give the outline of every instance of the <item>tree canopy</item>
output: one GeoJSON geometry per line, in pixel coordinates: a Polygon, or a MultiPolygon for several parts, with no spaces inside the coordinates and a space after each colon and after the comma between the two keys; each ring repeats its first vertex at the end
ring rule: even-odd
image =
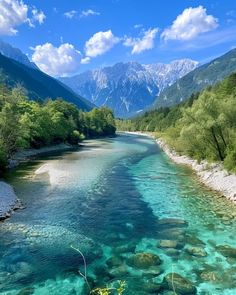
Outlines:
{"type": "Polygon", "coordinates": [[[88,138],[113,135],[116,130],[114,117],[112,111],[106,107],[96,108],[89,112],[84,112],[77,108],[74,104],[66,102],[61,98],[54,100],[49,99],[45,102],[41,103],[29,100],[22,87],[17,87],[10,90],[3,83],[0,87],[0,168],[4,167],[14,152],[21,148],[39,148],[46,145],[54,144],[63,142],[67,142],[71,144],[76,144],[84,138],[88,138]]]}

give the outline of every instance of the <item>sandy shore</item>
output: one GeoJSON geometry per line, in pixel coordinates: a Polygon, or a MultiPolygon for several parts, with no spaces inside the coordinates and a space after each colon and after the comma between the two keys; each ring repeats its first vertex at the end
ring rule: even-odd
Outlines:
{"type": "MultiPolygon", "coordinates": [[[[236,203],[236,175],[231,173],[227,172],[220,163],[214,163],[210,164],[205,161],[198,162],[186,156],[182,156],[176,153],[176,151],[172,149],[166,144],[164,140],[160,139],[156,139],[157,143],[160,147],[168,156],[175,163],[188,166],[194,170],[202,183],[206,185],[213,190],[217,191],[230,200],[236,203]]],[[[132,134],[148,136],[154,138],[153,133],[133,132],[127,132],[125,133],[132,134]]]]}
{"type": "Polygon", "coordinates": [[[62,143],[60,144],[43,147],[39,149],[27,149],[21,150],[15,153],[12,157],[10,161],[9,160],[8,168],[13,168],[19,165],[19,163],[23,162],[28,161],[33,158],[40,155],[46,154],[52,152],[61,151],[72,150],[73,148],[73,146],[68,144],[62,143]]]}
{"type": "MultiPolygon", "coordinates": [[[[0,181],[0,220],[3,220],[9,217],[13,211],[18,209],[22,209],[23,207],[20,201],[17,197],[12,186],[3,181],[0,181]]],[[[15,153],[11,160],[9,161],[8,168],[13,168],[17,166],[22,162],[28,161],[34,157],[52,152],[59,151],[64,151],[73,149],[73,146],[66,144],[57,144],[59,145],[54,145],[37,149],[31,149],[19,151],[15,153]]]]}

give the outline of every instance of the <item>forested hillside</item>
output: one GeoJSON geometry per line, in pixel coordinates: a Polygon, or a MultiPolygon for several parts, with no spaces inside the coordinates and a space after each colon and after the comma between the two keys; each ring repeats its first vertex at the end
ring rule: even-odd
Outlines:
{"type": "Polygon", "coordinates": [[[67,101],[75,104],[80,109],[88,111],[92,109],[94,105],[82,97],[73,92],[72,90],[61,82],[53,78],[39,70],[35,69],[17,61],[7,57],[0,54],[0,83],[4,83],[10,88],[16,87],[20,85],[26,89],[28,97],[33,100],[39,101],[43,101],[49,99],[47,98],[55,99],[58,97],[63,97],[63,99],[67,101]]]}
{"type": "Polygon", "coordinates": [[[173,106],[187,100],[189,97],[191,95],[201,91],[208,86],[214,85],[236,71],[236,49],[234,49],[208,63],[198,67],[178,80],[172,85],[166,88],[159,94],[154,103],[154,108],[173,106]]]}
{"type": "Polygon", "coordinates": [[[12,154],[20,148],[27,148],[31,147],[36,148],[55,143],[66,142],[73,144],[77,144],[80,139],[107,135],[111,135],[115,133],[115,124],[112,111],[105,107],[99,109],[95,108],[89,112],[84,112],[79,109],[73,104],[67,102],[61,99],[53,100],[49,99],[47,102],[41,103],[29,100],[27,96],[24,92],[21,87],[10,89],[1,83],[0,88],[0,170],[4,167],[12,154]]]}
{"type": "Polygon", "coordinates": [[[209,87],[200,94],[192,95],[186,102],[170,108],[167,107],[147,112],[142,116],[129,120],[117,120],[117,127],[119,130],[140,131],[147,131],[156,132],[157,136],[165,138],[169,144],[175,148],[179,152],[199,160],[206,159],[210,162],[213,161],[222,161],[227,169],[236,172],[236,80],[236,74],[232,74],[214,87],[209,87]]]}

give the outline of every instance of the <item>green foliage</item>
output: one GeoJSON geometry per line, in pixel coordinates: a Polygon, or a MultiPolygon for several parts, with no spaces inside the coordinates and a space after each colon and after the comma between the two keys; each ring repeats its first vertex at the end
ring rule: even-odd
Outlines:
{"type": "Polygon", "coordinates": [[[149,131],[157,133],[166,139],[168,143],[181,153],[186,154],[198,160],[207,159],[209,162],[214,161],[222,161],[228,170],[236,172],[236,105],[235,101],[236,97],[236,74],[233,74],[228,77],[213,87],[209,87],[200,94],[192,95],[188,101],[170,108],[167,107],[147,112],[142,116],[129,120],[121,120],[116,123],[119,130],[144,131],[149,131]]]}
{"type": "Polygon", "coordinates": [[[0,85],[0,170],[6,165],[7,161],[12,155],[16,151],[20,148],[30,148],[28,147],[38,148],[47,145],[65,142],[72,144],[76,144],[85,138],[113,135],[116,130],[115,123],[112,111],[107,108],[94,109],[89,112],[83,112],[74,105],[61,99],[53,100],[48,99],[47,102],[41,103],[28,100],[24,90],[21,86],[10,90],[5,85],[0,85]]]}
{"type": "Polygon", "coordinates": [[[97,295],[113,295],[111,294],[118,295],[122,295],[125,290],[126,285],[125,281],[120,281],[114,282],[118,285],[116,287],[114,283],[109,286],[98,288],[94,288],[96,289],[91,290],[90,294],[97,295]]]}
{"type": "Polygon", "coordinates": [[[81,97],[75,93],[69,88],[59,81],[51,77],[39,70],[31,68],[10,58],[7,57],[0,54],[0,83],[4,83],[8,87],[12,89],[18,86],[19,84],[24,86],[25,89],[27,89],[27,95],[29,99],[34,100],[38,102],[45,102],[49,97],[54,100],[59,97],[64,97],[62,98],[68,102],[73,103],[81,109],[87,111],[92,109],[93,105],[88,101],[81,97]]]}

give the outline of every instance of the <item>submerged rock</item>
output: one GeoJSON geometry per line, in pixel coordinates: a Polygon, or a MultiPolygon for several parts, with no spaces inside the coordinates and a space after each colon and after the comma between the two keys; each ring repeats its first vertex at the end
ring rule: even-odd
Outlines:
{"type": "Polygon", "coordinates": [[[114,250],[114,252],[120,254],[125,253],[134,252],[136,247],[136,243],[131,243],[129,244],[124,245],[120,246],[117,246],[114,250]]]}
{"type": "Polygon", "coordinates": [[[146,280],[143,284],[143,288],[142,286],[143,291],[147,292],[148,294],[152,293],[154,294],[158,294],[158,292],[159,292],[161,288],[161,284],[159,284],[150,279],[151,280],[146,280]]]}
{"type": "Polygon", "coordinates": [[[169,256],[178,257],[179,256],[181,252],[178,250],[174,248],[168,248],[165,250],[165,254],[167,254],[169,256]]]}
{"type": "Polygon", "coordinates": [[[216,250],[222,254],[223,256],[231,258],[236,258],[236,248],[234,248],[228,245],[218,245],[220,246],[216,246],[216,250]]]}
{"type": "Polygon", "coordinates": [[[142,271],[142,276],[146,278],[150,278],[159,276],[162,272],[162,269],[158,266],[154,266],[156,267],[151,267],[142,271]]]}
{"type": "Polygon", "coordinates": [[[124,277],[128,275],[128,270],[126,266],[124,265],[122,265],[111,269],[109,272],[109,276],[113,278],[120,278],[124,277]]]}
{"type": "Polygon", "coordinates": [[[220,278],[219,274],[213,271],[206,271],[208,270],[201,272],[200,277],[203,281],[214,282],[220,282],[220,278]]]}
{"type": "Polygon", "coordinates": [[[171,228],[167,229],[160,229],[158,232],[158,239],[175,240],[181,241],[181,242],[185,240],[184,236],[185,234],[185,229],[183,228],[171,228]]]}
{"type": "Polygon", "coordinates": [[[164,248],[176,248],[178,245],[178,241],[174,240],[160,240],[159,247],[164,248]]]}
{"type": "Polygon", "coordinates": [[[194,246],[204,246],[205,244],[204,242],[195,236],[191,235],[186,235],[186,243],[190,244],[194,246]]]}
{"type": "Polygon", "coordinates": [[[205,248],[199,247],[188,247],[185,249],[188,254],[198,257],[203,257],[207,256],[207,252],[203,249],[205,248]]]}
{"type": "Polygon", "coordinates": [[[153,266],[160,265],[161,264],[161,260],[158,255],[157,255],[150,253],[137,253],[129,258],[127,262],[128,264],[129,265],[136,268],[148,268],[153,266]]]}
{"type": "Polygon", "coordinates": [[[117,256],[113,256],[106,260],[106,264],[111,268],[114,267],[121,266],[124,262],[122,258],[122,257],[117,256]]]}
{"type": "Polygon", "coordinates": [[[173,291],[178,294],[183,295],[192,295],[197,294],[197,290],[195,286],[192,283],[192,282],[187,279],[176,273],[168,273],[164,278],[162,284],[162,286],[166,289],[173,291]]]}
{"type": "Polygon", "coordinates": [[[188,226],[188,222],[182,219],[174,218],[165,218],[158,220],[158,226],[163,228],[178,227],[186,227],[188,226]]]}

